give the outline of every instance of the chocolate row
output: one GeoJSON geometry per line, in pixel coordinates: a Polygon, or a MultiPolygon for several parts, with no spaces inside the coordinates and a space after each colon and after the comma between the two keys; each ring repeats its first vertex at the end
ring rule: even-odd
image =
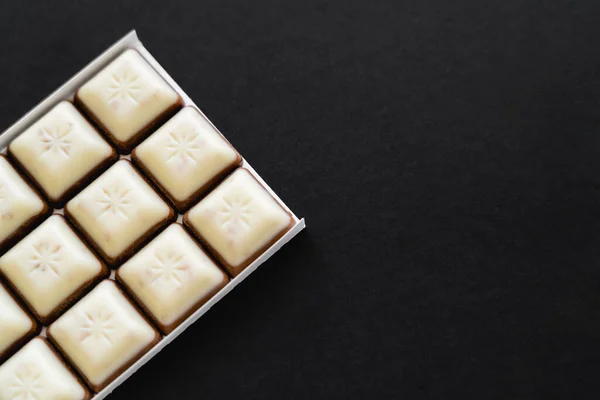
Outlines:
{"type": "Polygon", "coordinates": [[[183,107],[182,99],[138,52],[128,49],[77,90],[73,103],[63,100],[11,142],[4,157],[0,155],[0,279],[0,364],[0,399],[40,398],[87,399],[107,385],[218,292],[291,228],[295,221],[248,170],[242,167],[242,157],[195,107],[183,107]],[[109,277],[111,269],[116,269],[115,280],[109,277]],[[44,325],[46,337],[38,337],[44,325]],[[178,223],[177,214],[184,214],[178,223]]]}

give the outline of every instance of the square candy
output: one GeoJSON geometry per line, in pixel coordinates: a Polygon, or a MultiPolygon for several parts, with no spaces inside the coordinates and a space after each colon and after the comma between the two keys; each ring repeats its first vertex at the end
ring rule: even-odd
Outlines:
{"type": "Polygon", "coordinates": [[[86,246],[73,231],[61,215],[53,215],[0,258],[0,273],[4,275],[42,323],[47,324],[57,317],[60,312],[77,300],[80,294],[108,273],[108,269],[100,261],[86,246]]]}
{"type": "Polygon", "coordinates": [[[66,204],[65,212],[69,219],[79,226],[105,258],[109,264],[114,265],[126,258],[141,246],[151,234],[175,218],[175,213],[151,187],[134,168],[129,161],[121,160],[114,165],[80,193],[66,204]]]}
{"type": "Polygon", "coordinates": [[[99,134],[92,126],[77,110],[70,102],[64,101],[56,106],[13,141],[8,148],[9,155],[16,160],[38,185],[50,200],[55,208],[61,208],[67,198],[84,183],[92,179],[96,172],[117,158],[116,152],[99,134]]]}
{"type": "Polygon", "coordinates": [[[80,88],[75,95],[75,100],[103,129],[107,135],[119,150],[123,153],[129,152],[133,146],[141,141],[146,133],[154,126],[160,123],[177,109],[182,103],[181,98],[144,59],[136,50],[127,50],[118,57],[80,88]]]}
{"type": "Polygon", "coordinates": [[[36,223],[50,213],[50,209],[35,191],[31,187],[16,171],[4,156],[0,156],[0,254],[16,240],[21,237],[36,223]]]}
{"type": "Polygon", "coordinates": [[[101,390],[160,340],[159,334],[138,312],[113,281],[105,280],[49,327],[47,332],[49,337],[81,373],[92,389],[97,392],[101,390]]]}
{"type": "Polygon", "coordinates": [[[184,211],[204,193],[241,163],[241,157],[219,132],[193,107],[185,107],[176,115],[147,139],[133,151],[132,158],[140,167],[148,173],[180,212],[184,211]]]}
{"type": "Polygon", "coordinates": [[[153,319],[165,334],[169,333],[223,287],[228,281],[227,275],[212,261],[189,235],[180,224],[172,224],[137,254],[117,270],[117,277],[153,319]]]}
{"type": "Polygon", "coordinates": [[[251,174],[248,170],[241,168],[233,173],[215,189],[188,212],[184,217],[184,222],[214,254],[223,264],[233,276],[237,275],[293,226],[293,219],[267,191],[251,174]]]}
{"type": "Polygon", "coordinates": [[[88,391],[70,370],[66,366],[44,338],[36,338],[31,341],[4,364],[0,366],[0,400],[87,400],[91,397],[88,391]]]}
{"type": "Polygon", "coordinates": [[[39,327],[36,321],[26,313],[23,309],[15,300],[7,290],[0,283],[0,363],[10,355],[12,351],[29,338],[39,331],[39,327]]]}

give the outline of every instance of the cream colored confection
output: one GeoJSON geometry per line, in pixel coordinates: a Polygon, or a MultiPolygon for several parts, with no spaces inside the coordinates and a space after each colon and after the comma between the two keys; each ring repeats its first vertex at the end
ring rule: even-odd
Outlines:
{"type": "Polygon", "coordinates": [[[13,234],[24,224],[32,218],[43,212],[44,208],[44,204],[42,200],[20,176],[4,157],[0,157],[0,243],[13,234]]]}
{"type": "Polygon", "coordinates": [[[4,352],[17,341],[24,337],[27,333],[31,331],[33,327],[33,322],[2,285],[0,284],[0,355],[4,352]]]}
{"type": "Polygon", "coordinates": [[[172,224],[142,250],[119,269],[119,276],[139,299],[162,325],[167,326],[173,324],[202,299],[221,286],[226,281],[226,276],[193,240],[180,224],[172,224]]]}
{"type": "Polygon", "coordinates": [[[178,101],[178,95],[143,58],[140,54],[133,50],[127,50],[80,88],[76,95],[114,137],[118,142],[127,142],[146,126],[178,101]]]}
{"type": "Polygon", "coordinates": [[[287,227],[291,223],[291,218],[275,200],[251,175],[246,169],[238,169],[213,191],[190,210],[187,216],[189,222],[196,231],[216,250],[229,266],[234,268],[240,266],[287,227]]]}
{"type": "Polygon", "coordinates": [[[176,201],[185,201],[224,170],[233,164],[237,158],[237,153],[199,112],[191,107],[186,107],[135,149],[136,155],[153,176],[176,201]]]}
{"type": "Polygon", "coordinates": [[[10,151],[39,184],[52,200],[57,200],[68,190],[110,156],[113,150],[108,144],[70,102],[63,101],[25,131],[12,142],[9,147],[10,151]]]}
{"type": "Polygon", "coordinates": [[[66,209],[106,255],[113,258],[118,257],[138,239],[148,232],[154,226],[167,218],[171,211],[169,207],[138,173],[128,161],[120,160],[67,204],[66,209]]]}
{"type": "Polygon", "coordinates": [[[83,374],[92,385],[97,386],[103,385],[111,376],[130,363],[130,361],[156,339],[157,333],[135,309],[117,287],[113,281],[105,280],[49,327],[49,334],[83,374]]]}
{"type": "Polygon", "coordinates": [[[78,289],[87,282],[91,280],[102,271],[102,265],[96,257],[77,236],[61,216],[53,215],[0,258],[0,270],[16,288],[37,314],[43,318],[48,316],[78,289]]]}
{"type": "Polygon", "coordinates": [[[45,341],[37,337],[31,341],[4,364],[0,366],[0,400],[82,400],[88,396],[82,385],[67,368],[45,341]]]}

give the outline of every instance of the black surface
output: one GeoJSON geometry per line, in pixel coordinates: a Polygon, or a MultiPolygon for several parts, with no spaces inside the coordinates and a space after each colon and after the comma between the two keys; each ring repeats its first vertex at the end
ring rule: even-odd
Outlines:
{"type": "Polygon", "coordinates": [[[275,1],[209,0],[194,2],[125,1],[109,5],[103,1],[2,2],[0,9],[0,126],[8,126],[128,30],[136,27],[144,44],[297,214],[307,218],[308,228],[119,389],[109,399],[555,399],[596,398],[600,393],[600,172],[600,3],[596,1],[451,0],[389,1],[275,1]]]}

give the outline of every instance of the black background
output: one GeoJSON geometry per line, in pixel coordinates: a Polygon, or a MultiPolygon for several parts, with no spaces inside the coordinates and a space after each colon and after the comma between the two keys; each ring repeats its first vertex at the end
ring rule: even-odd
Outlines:
{"type": "Polygon", "coordinates": [[[139,0],[110,3],[102,1],[4,1],[0,7],[0,125],[5,128],[130,29],[135,28],[148,49],[294,211],[307,219],[308,228],[114,393],[110,399],[555,399],[597,398],[600,393],[600,1],[447,0],[347,1],[206,0],[193,2],[139,0]]]}

